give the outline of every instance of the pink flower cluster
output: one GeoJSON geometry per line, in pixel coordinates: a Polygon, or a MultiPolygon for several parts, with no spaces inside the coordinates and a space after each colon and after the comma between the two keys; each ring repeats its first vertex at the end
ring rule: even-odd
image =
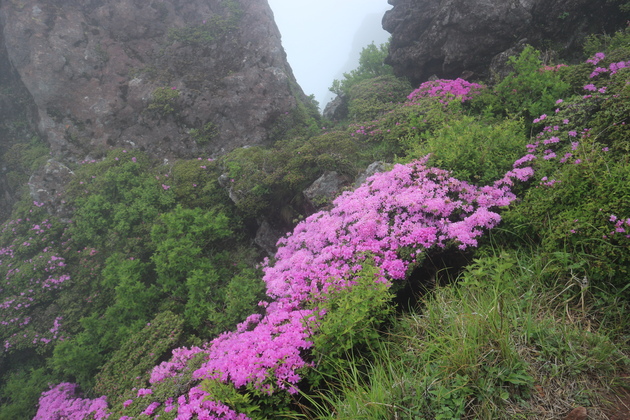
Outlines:
{"type": "Polygon", "coordinates": [[[234,412],[231,408],[226,405],[216,401],[212,400],[212,396],[199,387],[194,387],[189,391],[187,396],[183,395],[179,397],[177,401],[178,405],[178,420],[190,420],[194,418],[212,420],[250,420],[246,415],[234,412]]]}
{"type": "Polygon", "coordinates": [[[614,235],[619,233],[624,234],[626,238],[630,238],[630,233],[629,235],[630,227],[630,218],[622,219],[624,218],[619,218],[615,215],[611,215],[609,219],[610,223],[614,223],[615,229],[608,234],[607,237],[613,237],[614,235]]]}
{"type": "Polygon", "coordinates": [[[197,354],[204,352],[204,349],[197,347],[187,348],[183,347],[181,348],[177,348],[172,351],[172,356],[170,360],[155,367],[152,370],[149,382],[152,384],[162,381],[167,378],[173,377],[178,375],[186,369],[189,361],[197,354]]]}
{"type": "Polygon", "coordinates": [[[81,420],[86,418],[91,415],[96,420],[106,419],[111,415],[107,413],[107,404],[106,397],[102,397],[95,399],[84,399],[74,397],[77,385],[69,383],[62,383],[41,394],[39,402],[39,408],[33,420],[81,420]]]}
{"type": "Polygon", "coordinates": [[[59,333],[61,316],[55,319],[52,328],[42,327],[41,323],[31,323],[31,312],[33,308],[47,301],[53,291],[61,289],[71,277],[63,273],[66,268],[65,260],[54,251],[58,244],[47,235],[53,226],[47,219],[37,223],[27,219],[9,220],[2,225],[1,233],[13,238],[10,244],[0,249],[0,326],[1,324],[0,337],[5,352],[14,351],[18,348],[45,346],[54,340],[63,339],[59,333]],[[27,241],[23,240],[25,234],[30,235],[27,241]]]}
{"type": "Polygon", "coordinates": [[[493,186],[476,187],[451,177],[447,171],[425,167],[426,159],[407,165],[396,165],[391,172],[373,175],[363,186],[336,199],[332,211],[314,214],[298,225],[292,234],[280,241],[275,265],[267,264],[264,269],[268,295],[274,300],[266,306],[266,315],[252,315],[233,332],[224,333],[204,348],[174,349],[172,359],[154,368],[150,382],[154,384],[180,374],[187,369],[187,362],[201,352],[207,359],[192,376],[198,379],[210,378],[232,383],[237,388],[250,384],[269,394],[282,389],[294,394],[300,378],[300,370],[311,365],[304,359],[303,351],[312,346],[309,338],[316,326],[312,311],[306,308],[306,303],[315,297],[320,298],[329,288],[348,287],[353,284],[353,277],[369,255],[381,270],[380,281],[387,282],[405,277],[409,265],[428,248],[455,245],[463,249],[475,245],[483,230],[494,227],[500,219],[494,208],[506,206],[515,198],[509,189],[513,178],[527,180],[534,172],[529,168],[515,168],[493,186]],[[411,250],[412,259],[401,257],[401,249],[411,250]]]}
{"type": "Polygon", "coordinates": [[[485,86],[475,83],[471,83],[459,78],[454,80],[444,79],[440,79],[433,81],[428,81],[423,83],[407,97],[412,104],[418,102],[421,98],[432,97],[439,98],[440,103],[447,104],[454,100],[464,102],[471,99],[473,95],[479,92],[485,86]]]}
{"type": "MultiPolygon", "coordinates": [[[[626,68],[630,68],[630,60],[628,61],[622,61],[614,63],[609,64],[608,68],[604,67],[596,67],[592,73],[590,74],[590,78],[594,78],[604,73],[608,73],[612,75],[616,74],[620,69],[626,68]]],[[[605,58],[605,54],[600,52],[599,52],[585,62],[596,65],[605,58]]]]}

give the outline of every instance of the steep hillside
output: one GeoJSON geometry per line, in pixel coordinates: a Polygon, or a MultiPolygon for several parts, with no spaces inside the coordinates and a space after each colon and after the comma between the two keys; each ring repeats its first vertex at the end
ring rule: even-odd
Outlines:
{"type": "MultiPolygon", "coordinates": [[[[0,229],[0,419],[278,419],[461,419],[564,418],[570,413],[596,419],[624,418],[630,367],[630,289],[627,282],[630,269],[630,33],[627,27],[613,33],[588,35],[577,63],[560,61],[558,53],[523,45],[492,80],[437,79],[411,85],[382,63],[387,48],[372,45],[363,50],[360,67],[332,86],[344,94],[348,112],[338,121],[309,118],[307,105],[297,103],[270,127],[269,141],[214,154],[212,125],[188,132],[208,148],[165,157],[161,150],[116,143],[87,158],[42,142],[28,119],[40,109],[27,83],[2,93],[17,104],[2,130],[11,141],[3,149],[11,189],[30,177],[31,194],[22,194],[0,229]]],[[[207,22],[225,22],[230,35],[251,6],[225,1],[202,26],[177,26],[166,49],[201,51],[185,43],[204,34],[207,22]]],[[[168,129],[182,123],[172,112],[186,114],[179,86],[161,87],[137,118],[153,118],[168,129]]],[[[0,77],[5,83],[18,83],[23,78],[7,59],[0,64],[12,70],[0,77]]],[[[19,10],[26,2],[8,2],[3,10],[19,10]]],[[[77,8],[98,9],[83,1],[77,8]]]]}

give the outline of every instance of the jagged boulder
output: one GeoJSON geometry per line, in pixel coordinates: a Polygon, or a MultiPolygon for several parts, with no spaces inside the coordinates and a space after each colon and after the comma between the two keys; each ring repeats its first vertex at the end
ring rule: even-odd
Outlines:
{"type": "Polygon", "coordinates": [[[371,164],[362,172],[357,176],[354,182],[354,188],[358,188],[362,184],[371,176],[377,173],[385,172],[387,170],[387,166],[384,162],[380,161],[376,161],[371,164]]]}
{"type": "Polygon", "coordinates": [[[49,141],[54,157],[77,161],[98,154],[113,146],[138,148],[160,157],[190,157],[199,153],[218,154],[248,144],[260,144],[270,139],[274,126],[289,114],[305,96],[295,81],[280,41],[280,36],[267,0],[108,0],[94,1],[8,0],[0,3],[0,39],[11,65],[30,94],[37,108],[38,131],[49,141]]]}
{"type": "Polygon", "coordinates": [[[303,192],[303,194],[309,207],[309,210],[314,211],[325,208],[330,205],[334,198],[341,193],[342,189],[348,186],[350,181],[348,177],[335,171],[326,171],[307,188],[303,192]]]}
{"type": "Polygon", "coordinates": [[[274,257],[277,251],[277,242],[285,233],[280,230],[275,228],[266,220],[262,220],[259,224],[254,240],[254,243],[259,247],[266,253],[269,258],[274,257]]]}
{"type": "Polygon", "coordinates": [[[416,85],[435,75],[441,78],[455,78],[464,76],[471,78],[487,76],[489,63],[494,56],[525,40],[539,49],[550,43],[563,50],[567,57],[580,48],[585,35],[592,32],[612,31],[624,24],[628,17],[619,12],[619,3],[603,0],[387,0],[394,7],[386,13],[382,21],[384,29],[391,33],[390,50],[386,62],[392,66],[398,76],[404,76],[416,85]]]}
{"type": "Polygon", "coordinates": [[[326,105],[322,114],[323,118],[332,121],[339,121],[347,118],[348,114],[348,100],[346,95],[338,95],[326,105]]]}

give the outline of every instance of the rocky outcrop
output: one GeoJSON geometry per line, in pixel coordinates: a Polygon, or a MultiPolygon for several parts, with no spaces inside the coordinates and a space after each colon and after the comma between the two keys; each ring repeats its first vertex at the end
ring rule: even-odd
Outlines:
{"type": "Polygon", "coordinates": [[[415,86],[435,74],[441,78],[455,78],[464,76],[475,78],[486,76],[488,65],[494,56],[524,40],[540,49],[551,44],[557,49],[562,49],[568,58],[579,48],[586,34],[596,32],[610,32],[624,24],[628,17],[619,12],[619,3],[603,0],[387,0],[394,7],[383,17],[383,28],[392,34],[389,55],[386,62],[394,67],[397,76],[406,76],[415,86]]]}
{"type": "Polygon", "coordinates": [[[363,171],[357,176],[354,182],[354,188],[357,188],[361,185],[371,176],[375,174],[387,171],[387,164],[381,161],[376,161],[371,164],[363,171]]]}
{"type": "Polygon", "coordinates": [[[54,157],[67,161],[76,161],[97,156],[109,148],[117,146],[142,149],[157,157],[188,157],[200,153],[217,155],[243,145],[260,144],[269,141],[275,125],[293,111],[304,95],[296,83],[280,41],[280,35],[266,0],[7,0],[0,3],[0,28],[2,44],[12,68],[28,91],[36,107],[36,121],[39,132],[49,143],[54,157]]]}
{"type": "Polygon", "coordinates": [[[326,171],[307,188],[303,192],[308,208],[311,212],[328,207],[336,196],[340,194],[343,188],[349,186],[350,182],[347,176],[340,174],[335,171],[326,171]]]}
{"type": "Polygon", "coordinates": [[[343,95],[338,95],[331,101],[326,105],[322,114],[323,118],[332,121],[338,121],[342,120],[347,117],[348,113],[348,101],[347,96],[342,94],[343,95]]]}

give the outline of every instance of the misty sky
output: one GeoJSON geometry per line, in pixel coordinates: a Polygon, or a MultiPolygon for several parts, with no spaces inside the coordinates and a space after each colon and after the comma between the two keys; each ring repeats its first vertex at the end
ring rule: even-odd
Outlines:
{"type": "Polygon", "coordinates": [[[314,94],[322,109],[333,96],[328,90],[334,79],[342,79],[342,72],[347,72],[357,67],[360,50],[373,41],[378,45],[388,40],[389,34],[381,28],[381,20],[385,11],[392,8],[385,0],[268,0],[282,35],[282,43],[297,81],[307,95],[314,94]]]}

